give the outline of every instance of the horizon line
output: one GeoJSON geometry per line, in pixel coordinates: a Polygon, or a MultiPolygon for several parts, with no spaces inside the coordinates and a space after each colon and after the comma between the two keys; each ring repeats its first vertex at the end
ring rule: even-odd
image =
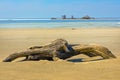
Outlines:
{"type": "MultiPolygon", "coordinates": [[[[50,18],[0,18],[1,19],[51,19],[52,18],[61,19],[63,18],[52,17],[50,18]]],[[[100,17],[99,18],[95,17],[97,18],[93,17],[96,19],[120,19],[120,17],[100,17]]],[[[82,19],[80,18],[76,18],[75,16],[75,19],[82,19]]],[[[66,19],[71,19],[69,17],[66,19]]]]}

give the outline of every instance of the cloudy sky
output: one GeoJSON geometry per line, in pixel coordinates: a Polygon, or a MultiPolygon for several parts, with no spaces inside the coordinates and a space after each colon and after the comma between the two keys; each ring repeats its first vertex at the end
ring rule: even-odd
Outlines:
{"type": "Polygon", "coordinates": [[[119,17],[120,19],[120,0],[0,0],[0,18],[46,18],[57,17],[61,17],[61,15],[67,15],[67,17],[71,17],[69,16],[74,15],[76,17],[81,17],[85,15],[89,15],[93,17],[99,17],[97,18],[106,17],[119,17]]]}

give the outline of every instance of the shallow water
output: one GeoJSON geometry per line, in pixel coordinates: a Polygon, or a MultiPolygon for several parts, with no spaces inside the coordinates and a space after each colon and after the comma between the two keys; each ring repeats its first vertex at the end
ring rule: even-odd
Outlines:
{"type": "Polygon", "coordinates": [[[113,27],[118,27],[119,29],[120,25],[120,19],[112,20],[113,19],[109,20],[99,20],[101,19],[97,20],[98,19],[94,20],[58,20],[42,19],[0,19],[0,28],[95,28],[99,27],[101,28],[108,27],[106,28],[113,27]]]}

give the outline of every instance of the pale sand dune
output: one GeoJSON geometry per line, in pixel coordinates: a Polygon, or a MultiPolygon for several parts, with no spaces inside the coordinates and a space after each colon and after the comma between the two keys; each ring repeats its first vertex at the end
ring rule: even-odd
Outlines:
{"type": "MultiPolygon", "coordinates": [[[[89,29],[90,28],[85,28],[77,29],[73,30],[69,28],[70,29],[0,29],[0,61],[1,61],[11,53],[27,49],[28,48],[31,46],[42,45],[47,44],[53,40],[57,39],[58,38],[63,38],[67,40],[71,43],[76,44],[78,43],[83,44],[99,44],[105,46],[111,50],[117,57],[117,59],[102,60],[87,62],[76,62],[60,61],[56,62],[48,61],[36,61],[20,62],[6,63],[0,62],[0,80],[120,80],[120,28],[116,28],[104,29],[105,28],[98,29],[93,28],[89,29]]],[[[87,58],[86,56],[80,55],[72,58],[78,59],[83,58],[87,58]]]]}

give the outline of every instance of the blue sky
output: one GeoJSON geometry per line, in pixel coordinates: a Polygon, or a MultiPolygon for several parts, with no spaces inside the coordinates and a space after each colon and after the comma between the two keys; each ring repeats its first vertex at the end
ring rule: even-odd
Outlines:
{"type": "Polygon", "coordinates": [[[76,17],[81,17],[87,15],[89,15],[93,17],[99,17],[97,18],[106,17],[119,17],[120,19],[120,0],[0,0],[0,18],[46,18],[57,17],[61,17],[61,15],[67,15],[67,17],[71,17],[69,16],[74,15],[76,17]]]}

